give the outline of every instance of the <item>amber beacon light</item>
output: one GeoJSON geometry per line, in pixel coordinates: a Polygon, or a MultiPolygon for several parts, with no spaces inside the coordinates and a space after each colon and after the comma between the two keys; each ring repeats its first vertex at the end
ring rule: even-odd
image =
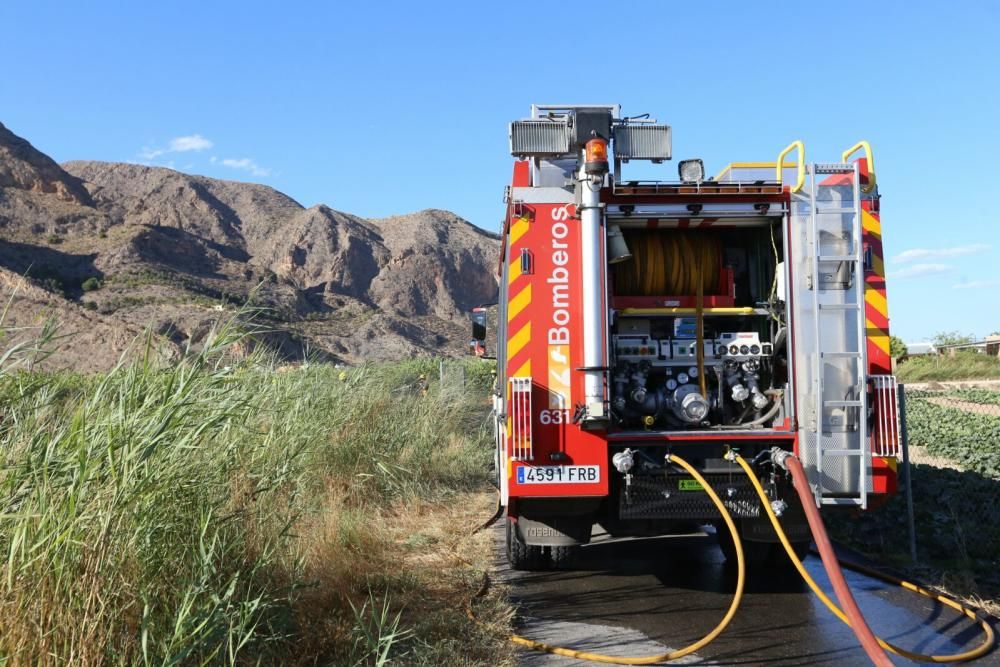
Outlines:
{"type": "Polygon", "coordinates": [[[608,172],[609,169],[607,141],[601,138],[593,138],[588,141],[585,146],[585,171],[589,174],[602,174],[608,172]]]}

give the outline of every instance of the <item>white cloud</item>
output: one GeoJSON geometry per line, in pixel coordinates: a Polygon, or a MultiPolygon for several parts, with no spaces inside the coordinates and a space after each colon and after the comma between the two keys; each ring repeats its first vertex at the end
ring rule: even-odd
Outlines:
{"type": "Polygon", "coordinates": [[[1000,287],[1000,280],[973,280],[971,281],[964,281],[953,285],[953,289],[984,289],[1000,287]]]}
{"type": "Polygon", "coordinates": [[[941,248],[917,248],[904,251],[894,258],[892,262],[899,263],[904,263],[916,260],[922,260],[946,258],[950,258],[976,254],[990,250],[991,246],[987,244],[978,243],[965,245],[941,248]]]}
{"type": "Polygon", "coordinates": [[[213,142],[205,138],[199,134],[190,135],[177,137],[170,140],[168,152],[177,152],[200,151],[213,147],[213,142]]]}
{"type": "Polygon", "coordinates": [[[251,158],[243,158],[239,159],[231,158],[226,158],[219,161],[222,165],[232,168],[247,171],[254,176],[265,177],[271,175],[271,170],[264,168],[259,165],[251,158]]]}
{"type": "Polygon", "coordinates": [[[888,277],[896,279],[916,278],[943,274],[948,273],[954,270],[953,266],[949,264],[935,263],[921,263],[890,272],[888,277]]]}
{"type": "Polygon", "coordinates": [[[138,158],[139,157],[146,161],[152,160],[164,154],[166,150],[158,149],[152,149],[148,147],[143,147],[141,151],[138,154],[138,158]]]}
{"type": "Polygon", "coordinates": [[[169,153],[177,153],[206,150],[214,146],[213,142],[199,134],[175,137],[168,142],[167,148],[157,148],[143,147],[137,155],[144,160],[150,161],[169,153]]]}

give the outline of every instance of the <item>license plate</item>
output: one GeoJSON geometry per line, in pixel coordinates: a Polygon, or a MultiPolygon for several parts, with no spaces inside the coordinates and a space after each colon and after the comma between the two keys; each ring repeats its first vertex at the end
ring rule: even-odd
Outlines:
{"type": "Polygon", "coordinates": [[[517,484],[600,483],[600,466],[588,466],[572,465],[570,466],[539,466],[529,467],[521,466],[516,469],[517,484]]]}
{"type": "Polygon", "coordinates": [[[680,479],[678,483],[678,491],[702,491],[703,487],[697,480],[691,479],[680,479]]]}

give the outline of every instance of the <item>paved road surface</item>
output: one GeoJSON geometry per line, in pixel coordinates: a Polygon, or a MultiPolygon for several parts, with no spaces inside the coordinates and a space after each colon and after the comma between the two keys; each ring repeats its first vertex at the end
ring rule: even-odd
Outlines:
{"type": "MultiPolygon", "coordinates": [[[[583,548],[579,565],[575,571],[535,573],[510,571],[503,554],[503,521],[495,529],[499,578],[510,586],[511,597],[520,606],[520,633],[535,639],[574,648],[618,655],[656,654],[687,645],[715,626],[729,605],[736,575],[725,565],[712,535],[612,540],[595,528],[593,543],[583,548]]],[[[726,631],[712,644],[676,664],[759,665],[861,665],[868,664],[852,633],[834,617],[792,570],[778,578],[750,578],[740,610],[726,631]]],[[[954,653],[979,643],[981,636],[969,620],[958,620],[952,611],[905,591],[848,571],[846,575],[861,608],[878,634],[897,644],[926,653],[954,653]]],[[[520,656],[522,666],[583,664],[568,658],[526,651],[520,656]]],[[[808,557],[806,567],[825,590],[831,590],[818,557],[808,557]]],[[[973,664],[1000,665],[1000,653],[995,651],[973,664]]]]}

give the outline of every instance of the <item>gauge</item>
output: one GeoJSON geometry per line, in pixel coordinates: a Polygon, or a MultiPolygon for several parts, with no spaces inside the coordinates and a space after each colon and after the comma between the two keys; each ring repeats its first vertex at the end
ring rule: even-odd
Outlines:
{"type": "Polygon", "coordinates": [[[678,375],[677,379],[681,384],[686,383],[689,381],[689,377],[687,373],[682,372],[678,375]]]}
{"type": "Polygon", "coordinates": [[[666,383],[666,388],[671,391],[675,390],[676,389],[678,385],[677,381],[673,379],[669,379],[666,383]]]}
{"type": "Polygon", "coordinates": [[[718,349],[718,354],[723,355],[727,354],[728,348],[724,345],[720,345],[718,349]]]}
{"type": "Polygon", "coordinates": [[[756,355],[760,353],[760,348],[759,346],[755,344],[750,347],[750,353],[754,355],[756,355]]]}
{"type": "Polygon", "coordinates": [[[691,378],[695,378],[698,377],[698,371],[697,367],[692,367],[688,369],[688,374],[691,378]]]}
{"type": "Polygon", "coordinates": [[[746,345],[742,345],[739,350],[741,355],[748,355],[750,352],[750,348],[746,345]]]}

